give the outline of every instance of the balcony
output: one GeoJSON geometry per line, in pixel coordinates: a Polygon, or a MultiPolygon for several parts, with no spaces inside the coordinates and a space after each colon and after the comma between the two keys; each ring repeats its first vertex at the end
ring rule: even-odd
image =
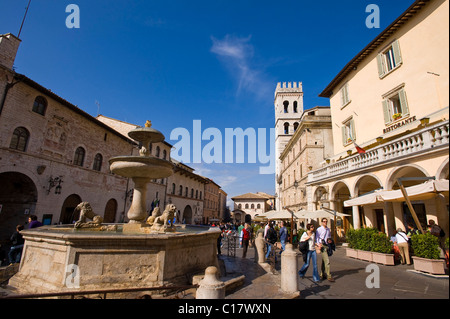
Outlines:
{"type": "Polygon", "coordinates": [[[409,134],[375,147],[371,149],[367,150],[365,154],[358,154],[345,158],[320,169],[313,171],[308,174],[308,184],[313,183],[330,178],[334,178],[344,174],[352,173],[372,168],[376,166],[394,162],[408,157],[412,157],[433,151],[445,148],[447,149],[449,145],[449,120],[432,125],[413,133],[409,134]]]}

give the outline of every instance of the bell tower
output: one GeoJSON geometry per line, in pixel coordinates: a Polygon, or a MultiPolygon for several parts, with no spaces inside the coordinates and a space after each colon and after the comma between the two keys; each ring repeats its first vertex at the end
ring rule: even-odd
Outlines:
{"type": "Polygon", "coordinates": [[[294,134],[299,124],[303,111],[303,97],[302,82],[284,82],[282,83],[278,83],[275,93],[274,105],[275,107],[275,129],[276,133],[275,142],[275,154],[276,158],[275,163],[275,191],[278,196],[276,199],[276,209],[282,209],[279,194],[280,196],[281,180],[281,164],[280,157],[287,144],[294,134]]]}

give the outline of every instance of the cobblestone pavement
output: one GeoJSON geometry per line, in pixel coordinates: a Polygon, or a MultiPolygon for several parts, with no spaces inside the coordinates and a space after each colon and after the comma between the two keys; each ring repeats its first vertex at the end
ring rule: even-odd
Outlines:
{"type": "MultiPolygon", "coordinates": [[[[449,283],[448,276],[430,276],[414,271],[413,266],[404,265],[388,266],[375,264],[346,257],[344,247],[338,247],[334,254],[330,259],[331,265],[331,272],[336,282],[323,281],[316,285],[312,280],[312,268],[308,269],[304,279],[298,278],[300,295],[285,294],[280,290],[280,257],[273,273],[268,267],[264,267],[254,262],[254,249],[250,247],[246,259],[242,259],[242,250],[238,248],[236,252],[236,257],[229,257],[224,254],[219,258],[224,261],[228,277],[244,273],[246,278],[243,285],[235,291],[227,295],[226,299],[290,299],[294,298],[305,299],[445,299],[449,300],[449,283]],[[380,288],[368,288],[365,280],[374,281],[367,277],[375,273],[369,269],[366,273],[366,267],[370,265],[377,265],[380,277],[380,288]]],[[[303,266],[303,259],[299,256],[299,267],[303,266]]],[[[320,268],[321,257],[319,257],[317,262],[320,268]]]]}

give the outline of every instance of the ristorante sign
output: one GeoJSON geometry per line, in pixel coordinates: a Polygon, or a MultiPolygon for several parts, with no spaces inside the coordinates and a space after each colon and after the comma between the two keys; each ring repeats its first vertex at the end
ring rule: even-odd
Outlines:
{"type": "Polygon", "coordinates": [[[417,120],[415,115],[411,117],[402,121],[400,121],[384,129],[383,132],[385,134],[392,131],[397,129],[405,125],[413,122],[417,120]]]}

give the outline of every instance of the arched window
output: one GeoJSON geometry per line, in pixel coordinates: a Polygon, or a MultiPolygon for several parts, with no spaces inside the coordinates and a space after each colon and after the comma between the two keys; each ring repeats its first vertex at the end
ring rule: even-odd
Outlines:
{"type": "Polygon", "coordinates": [[[260,209],[261,208],[261,204],[257,204],[257,209],[260,209]]]}
{"type": "Polygon", "coordinates": [[[20,151],[24,151],[26,150],[30,134],[29,134],[28,130],[22,127],[19,127],[14,130],[11,141],[10,146],[11,149],[19,150],[20,151]]]}
{"type": "Polygon", "coordinates": [[[242,209],[242,204],[238,204],[238,209],[242,209]]]}
{"type": "Polygon", "coordinates": [[[200,191],[196,190],[195,198],[198,199],[199,192],[200,191]]]}
{"type": "Polygon", "coordinates": [[[176,186],[174,182],[172,185],[172,194],[175,194],[176,186]]]}
{"type": "Polygon", "coordinates": [[[158,145],[156,148],[156,152],[155,156],[159,158],[160,156],[160,148],[158,145]]]}
{"type": "Polygon", "coordinates": [[[84,162],[85,155],[85,151],[84,148],[80,147],[78,147],[75,152],[75,155],[73,164],[79,166],[83,166],[84,162]]]}
{"type": "Polygon", "coordinates": [[[249,208],[249,204],[245,204],[245,209],[248,209],[249,208]]]}
{"type": "Polygon", "coordinates": [[[200,191],[199,198],[201,201],[202,197],[202,191],[200,191]]]}
{"type": "Polygon", "coordinates": [[[46,110],[47,106],[47,102],[45,98],[41,96],[37,96],[35,100],[33,106],[32,111],[42,115],[45,115],[46,110]]]}
{"type": "Polygon", "coordinates": [[[284,125],[284,134],[289,134],[289,125],[290,127],[289,123],[286,122],[284,125]]]}
{"type": "Polygon", "coordinates": [[[103,158],[101,154],[97,153],[94,159],[93,169],[97,171],[101,171],[102,163],[103,158]]]}
{"type": "Polygon", "coordinates": [[[254,204],[251,204],[251,209],[254,209],[255,208],[254,204]]]}
{"type": "Polygon", "coordinates": [[[296,101],[294,101],[293,105],[293,109],[294,113],[298,113],[298,102],[296,101]]]}
{"type": "Polygon", "coordinates": [[[185,187],[185,197],[188,197],[188,191],[189,191],[188,187],[185,187]]]}
{"type": "Polygon", "coordinates": [[[296,132],[298,128],[299,124],[300,123],[296,122],[294,124],[294,132],[296,132]]]}
{"type": "Polygon", "coordinates": [[[167,151],[165,150],[163,150],[163,159],[166,160],[167,155],[167,151]]]}
{"type": "Polygon", "coordinates": [[[284,113],[288,113],[289,101],[285,101],[283,102],[284,108],[284,113]]]}
{"type": "Polygon", "coordinates": [[[194,198],[194,190],[192,187],[191,192],[191,196],[189,197],[194,198]]]}

